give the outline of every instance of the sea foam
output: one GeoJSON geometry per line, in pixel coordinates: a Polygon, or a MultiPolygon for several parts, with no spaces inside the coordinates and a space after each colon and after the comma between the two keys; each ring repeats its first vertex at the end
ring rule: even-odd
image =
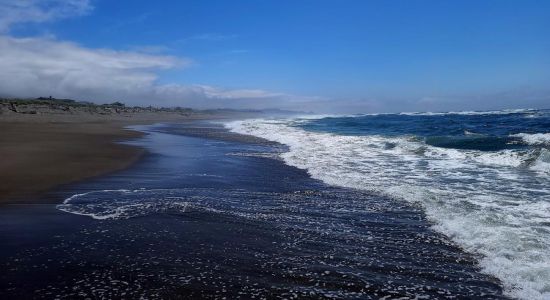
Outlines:
{"type": "Polygon", "coordinates": [[[520,138],[526,143],[530,145],[545,145],[550,146],[550,133],[536,133],[532,134],[524,133],[520,133],[511,135],[512,137],[516,137],[520,138]]]}
{"type": "MultiPolygon", "coordinates": [[[[272,120],[259,119],[231,122],[225,125],[233,132],[257,136],[287,145],[289,150],[280,156],[289,165],[307,170],[312,177],[323,181],[327,184],[375,192],[419,204],[424,208],[427,216],[434,224],[434,229],[445,234],[468,251],[482,255],[480,263],[484,271],[501,279],[508,295],[524,299],[550,299],[550,222],[550,184],[546,164],[548,151],[508,150],[487,152],[481,151],[432,147],[413,137],[355,136],[346,136],[329,133],[306,131],[296,126],[301,120],[272,120]]],[[[547,136],[526,137],[530,141],[538,142],[547,136]]]]}

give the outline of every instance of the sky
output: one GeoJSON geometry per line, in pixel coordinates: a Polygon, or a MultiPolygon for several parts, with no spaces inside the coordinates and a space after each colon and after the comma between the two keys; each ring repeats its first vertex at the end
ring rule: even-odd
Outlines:
{"type": "Polygon", "coordinates": [[[327,113],[360,113],[414,111],[487,110],[511,108],[550,108],[550,1],[466,0],[371,0],[297,0],[174,1],[158,0],[0,0],[0,96],[11,97],[52,96],[105,103],[119,101],[132,105],[175,106],[199,108],[244,108],[257,109],[276,108],[327,113]]]}

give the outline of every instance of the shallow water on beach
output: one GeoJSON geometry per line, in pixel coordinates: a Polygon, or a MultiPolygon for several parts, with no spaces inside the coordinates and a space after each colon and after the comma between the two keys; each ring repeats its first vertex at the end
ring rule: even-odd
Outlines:
{"type": "Polygon", "coordinates": [[[330,186],[309,176],[305,171],[286,165],[277,157],[287,151],[286,147],[229,133],[218,125],[198,124],[139,127],[149,135],[131,144],[142,145],[150,152],[145,159],[130,169],[105,177],[62,188],[54,194],[65,201],[56,207],[21,207],[0,211],[0,238],[3,243],[1,266],[7,271],[0,275],[1,289],[7,296],[46,298],[164,298],[168,297],[239,298],[400,298],[503,298],[498,280],[479,272],[476,257],[466,253],[443,235],[433,231],[421,208],[399,200],[364,191],[330,186]],[[17,237],[24,231],[28,238],[17,237]]]}

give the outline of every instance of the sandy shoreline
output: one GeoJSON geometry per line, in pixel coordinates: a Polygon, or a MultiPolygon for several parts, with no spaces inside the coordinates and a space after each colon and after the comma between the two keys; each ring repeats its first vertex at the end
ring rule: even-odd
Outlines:
{"type": "Polygon", "coordinates": [[[435,298],[448,297],[504,299],[498,280],[480,273],[474,257],[457,247],[441,234],[434,232],[422,211],[397,200],[356,190],[329,186],[311,177],[306,171],[292,167],[269,156],[279,151],[279,147],[236,136],[219,125],[202,122],[186,122],[153,128],[142,128],[149,136],[134,143],[148,150],[138,164],[113,176],[103,176],[54,189],[60,199],[78,195],[64,205],[5,205],[0,214],[0,270],[0,299],[49,298],[231,298],[238,294],[244,298],[290,298],[294,293],[299,298],[332,298],[411,297],[418,295],[435,298]]]}
{"type": "Polygon", "coordinates": [[[140,137],[142,133],[124,129],[128,125],[149,124],[160,122],[179,122],[197,119],[215,118],[219,116],[198,113],[188,114],[164,113],[153,113],[100,115],[84,114],[54,114],[48,115],[0,114],[0,129],[2,133],[0,139],[0,204],[11,204],[34,203],[38,201],[49,201],[36,196],[60,185],[75,182],[126,168],[138,160],[145,150],[136,147],[115,142],[140,137]]]}

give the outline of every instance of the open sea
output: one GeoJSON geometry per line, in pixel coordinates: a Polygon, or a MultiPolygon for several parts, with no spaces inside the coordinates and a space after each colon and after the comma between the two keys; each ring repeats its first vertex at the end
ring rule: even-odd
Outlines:
{"type": "Polygon", "coordinates": [[[0,209],[0,299],[435,299],[550,299],[550,111],[537,110],[485,112],[427,113],[272,118],[208,122],[204,121],[132,127],[147,134],[142,138],[125,142],[148,150],[144,158],[129,169],[62,187],[45,196],[51,204],[12,205],[0,209]]]}
{"type": "Polygon", "coordinates": [[[284,119],[259,119],[233,122],[226,125],[234,132],[262,137],[288,146],[288,151],[281,154],[281,158],[289,165],[306,170],[310,176],[332,186],[346,187],[405,201],[421,208],[425,213],[434,230],[448,237],[466,251],[478,255],[482,271],[500,279],[508,295],[525,299],[550,299],[550,110],[505,110],[484,112],[413,113],[307,117],[284,119]]]}

